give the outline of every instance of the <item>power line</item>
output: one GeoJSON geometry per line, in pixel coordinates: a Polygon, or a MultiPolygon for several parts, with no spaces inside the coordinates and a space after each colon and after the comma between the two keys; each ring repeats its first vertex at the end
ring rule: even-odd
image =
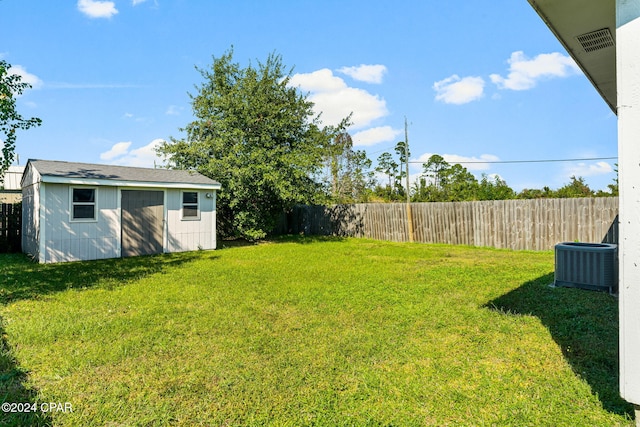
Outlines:
{"type": "Polygon", "coordinates": [[[381,152],[395,149],[395,146],[391,146],[391,147],[384,148],[379,150],[368,153],[369,154],[376,154],[381,152]]]}
{"type": "MultiPolygon", "coordinates": [[[[617,157],[605,157],[583,158],[559,159],[526,160],[517,160],[495,161],[453,161],[449,163],[468,164],[501,164],[524,163],[540,163],[563,162],[588,161],[603,160],[616,160],[619,158],[617,157]]],[[[409,163],[416,164],[421,164],[428,163],[425,161],[409,161],[409,163]]]]}

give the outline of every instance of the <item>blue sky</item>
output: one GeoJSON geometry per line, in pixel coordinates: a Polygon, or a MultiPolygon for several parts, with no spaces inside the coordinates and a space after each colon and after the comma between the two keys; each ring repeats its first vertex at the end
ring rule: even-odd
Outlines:
{"type": "MultiPolygon", "coordinates": [[[[293,71],[292,82],[308,95],[328,125],[353,112],[351,133],[358,148],[365,149],[372,160],[404,138],[404,117],[408,120],[411,161],[420,162],[437,152],[451,163],[459,161],[474,174],[499,174],[513,189],[559,187],[569,182],[571,175],[582,176],[593,189],[603,189],[615,179],[614,159],[540,163],[486,163],[493,161],[605,158],[617,156],[617,118],[525,0],[367,1],[127,0],[93,1],[0,0],[0,57],[14,66],[13,70],[34,86],[17,101],[22,115],[41,117],[43,126],[18,134],[17,147],[21,165],[32,158],[154,167],[154,146],[161,140],[183,136],[179,130],[192,120],[189,95],[203,79],[194,66],[207,67],[233,45],[234,59],[244,65],[264,59],[275,51],[293,71]]],[[[422,171],[419,162],[410,168],[414,177],[422,171]]]]}

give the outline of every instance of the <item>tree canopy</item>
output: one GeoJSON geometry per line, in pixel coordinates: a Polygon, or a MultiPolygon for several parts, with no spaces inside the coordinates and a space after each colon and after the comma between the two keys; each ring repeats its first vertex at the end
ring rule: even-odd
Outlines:
{"type": "Polygon", "coordinates": [[[19,75],[10,73],[10,64],[3,60],[0,60],[0,142],[2,146],[0,157],[0,176],[1,178],[15,159],[15,150],[17,137],[16,132],[19,129],[26,130],[30,128],[41,124],[40,118],[33,118],[25,119],[17,112],[16,100],[26,89],[31,87],[30,83],[22,82],[19,75]]]}
{"type": "Polygon", "coordinates": [[[324,173],[322,180],[325,186],[329,201],[335,203],[350,203],[368,201],[375,181],[371,169],[371,163],[364,150],[354,150],[351,136],[346,132],[342,132],[335,135],[330,141],[325,150],[324,173]]]}
{"type": "Polygon", "coordinates": [[[218,201],[219,230],[223,236],[257,239],[265,237],[275,226],[280,215],[297,204],[315,203],[323,192],[317,179],[329,148],[347,124],[347,118],[337,127],[323,126],[313,111],[313,103],[296,88],[289,85],[291,71],[285,70],[281,56],[272,52],[265,61],[244,68],[234,61],[232,48],[219,58],[214,57],[210,69],[198,69],[205,80],[191,97],[194,120],[181,130],[187,134],[182,140],[173,138],[159,147],[158,151],[167,158],[170,167],[182,169],[194,169],[220,182],[222,186],[218,201]]]}
{"type": "MultiPolygon", "coordinates": [[[[433,154],[422,164],[423,170],[421,175],[414,179],[411,189],[411,201],[416,202],[439,202],[456,201],[521,199],[540,198],[599,197],[614,196],[618,195],[618,183],[616,177],[613,184],[608,185],[609,192],[601,190],[597,192],[591,190],[583,178],[572,176],[568,183],[554,191],[546,186],[541,189],[524,189],[519,192],[514,191],[502,178],[496,175],[490,176],[483,173],[479,180],[464,167],[460,164],[449,164],[441,155],[433,154]]],[[[399,142],[395,150],[398,157],[397,161],[391,153],[385,152],[378,157],[378,163],[376,170],[379,174],[380,181],[374,190],[374,194],[384,201],[391,202],[405,200],[405,190],[400,183],[406,172],[398,169],[398,165],[404,163],[403,150],[397,148],[403,145],[399,142]]]]}
{"type": "Polygon", "coordinates": [[[414,184],[415,201],[463,201],[495,199],[494,182],[487,177],[484,177],[482,186],[473,175],[466,168],[459,164],[452,165],[445,161],[441,155],[433,154],[423,166],[423,176],[414,184]]]}

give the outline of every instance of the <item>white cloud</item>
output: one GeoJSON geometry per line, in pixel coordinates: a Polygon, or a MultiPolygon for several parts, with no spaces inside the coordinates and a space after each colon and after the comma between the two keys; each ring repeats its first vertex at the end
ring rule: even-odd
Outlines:
{"type": "Polygon", "coordinates": [[[384,142],[395,142],[396,137],[402,133],[402,130],[394,129],[389,126],[382,126],[380,127],[376,127],[355,133],[352,137],[354,146],[369,146],[384,142]]]}
{"type": "Polygon", "coordinates": [[[290,79],[289,86],[298,87],[303,91],[309,92],[308,100],[314,103],[314,110],[317,114],[322,113],[321,119],[324,125],[336,125],[343,119],[352,113],[352,127],[356,129],[366,127],[375,120],[383,117],[388,114],[385,100],[362,89],[349,87],[342,78],[334,76],[332,71],[327,68],[310,73],[296,74],[290,79]]]}
{"type": "Polygon", "coordinates": [[[131,143],[127,142],[116,143],[110,150],[100,155],[101,159],[110,161],[113,164],[124,166],[145,167],[153,167],[157,165],[165,163],[162,158],[158,156],[155,150],[165,140],[161,139],[155,139],[148,144],[142,147],[131,150],[129,150],[131,143]]]}
{"type": "MultiPolygon", "coordinates": [[[[499,161],[499,157],[491,154],[483,154],[478,157],[472,156],[471,157],[454,154],[441,154],[445,161],[451,165],[459,163],[469,171],[478,171],[487,170],[491,167],[489,162],[499,161]]],[[[426,163],[433,153],[425,153],[418,157],[416,161],[426,163]]]]}
{"type": "Polygon", "coordinates": [[[449,104],[454,104],[459,105],[468,103],[477,100],[483,96],[485,81],[480,77],[471,76],[462,78],[455,74],[433,84],[433,88],[436,92],[436,100],[449,104]]]}
{"type": "Polygon", "coordinates": [[[291,77],[289,85],[293,87],[299,87],[302,91],[309,92],[332,92],[347,88],[347,85],[342,78],[334,76],[332,71],[326,68],[309,73],[296,74],[291,77]]]}
{"type": "Polygon", "coordinates": [[[498,74],[490,74],[491,81],[501,89],[520,90],[525,90],[530,89],[536,86],[537,82],[543,79],[558,78],[574,75],[580,72],[579,68],[573,59],[560,53],[556,52],[545,54],[540,54],[531,59],[525,56],[526,55],[521,51],[512,52],[510,59],[507,61],[509,65],[509,73],[506,78],[498,74]]]}
{"type": "Polygon", "coordinates": [[[21,77],[21,82],[30,84],[33,89],[37,89],[43,87],[43,81],[35,75],[28,72],[26,70],[23,66],[19,65],[12,65],[7,72],[10,74],[17,75],[21,77]]]}
{"type": "Polygon", "coordinates": [[[156,154],[156,149],[161,143],[166,142],[162,139],[155,139],[148,144],[138,149],[131,150],[125,160],[127,161],[127,165],[132,166],[146,166],[151,167],[157,164],[163,163],[163,160],[156,154]]]}
{"type": "Polygon", "coordinates": [[[180,114],[183,109],[184,108],[173,105],[170,105],[167,109],[165,113],[167,115],[180,115],[180,114]]]}
{"type": "Polygon", "coordinates": [[[127,153],[130,146],[131,146],[132,142],[118,142],[112,146],[110,150],[107,151],[100,154],[100,159],[105,160],[112,160],[112,159],[123,155],[127,153]]]}
{"type": "Polygon", "coordinates": [[[378,64],[376,65],[367,65],[363,64],[359,66],[343,67],[337,70],[339,72],[347,75],[356,80],[365,82],[378,84],[382,83],[383,76],[387,71],[386,66],[378,64]]]}
{"type": "Polygon", "coordinates": [[[123,118],[128,120],[132,120],[138,123],[142,123],[144,122],[149,123],[153,122],[153,120],[147,117],[140,117],[128,112],[124,113],[123,118]]]}
{"type": "Polygon", "coordinates": [[[142,3],[146,2],[148,0],[132,0],[132,5],[135,6],[142,3]]]}
{"type": "Polygon", "coordinates": [[[86,0],[78,0],[77,4],[78,10],[87,16],[91,18],[110,18],[114,15],[118,13],[114,2],[110,1],[86,0]]]}
{"type": "Polygon", "coordinates": [[[591,176],[602,175],[614,172],[613,167],[609,163],[602,161],[597,162],[589,164],[582,162],[567,166],[565,169],[565,175],[568,179],[572,176],[579,177],[586,177],[591,176]]]}
{"type": "Polygon", "coordinates": [[[386,102],[378,97],[377,95],[373,95],[364,90],[355,88],[348,88],[335,92],[327,92],[314,94],[310,96],[309,100],[315,104],[315,110],[322,113],[322,123],[335,125],[350,114],[353,113],[351,119],[353,128],[362,128],[368,126],[375,120],[387,115],[386,102]]]}

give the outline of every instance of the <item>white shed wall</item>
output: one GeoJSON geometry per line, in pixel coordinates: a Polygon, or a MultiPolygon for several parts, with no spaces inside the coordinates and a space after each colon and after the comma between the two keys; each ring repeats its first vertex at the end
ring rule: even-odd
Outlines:
{"type": "Polygon", "coordinates": [[[200,219],[182,219],[182,192],[192,190],[168,189],[166,193],[166,202],[167,222],[165,232],[166,239],[165,252],[176,252],[203,249],[215,249],[216,245],[216,235],[215,231],[216,217],[216,191],[198,191],[198,195],[200,214],[200,219]],[[206,197],[207,193],[212,194],[211,198],[206,197]]]}
{"type": "Polygon", "coordinates": [[[120,217],[118,203],[118,197],[119,193],[115,187],[99,187],[96,194],[97,206],[97,221],[83,222],[70,221],[70,185],[46,183],[45,187],[44,202],[45,209],[43,221],[40,227],[44,245],[44,250],[40,258],[41,262],[57,262],[111,258],[120,256],[120,217]]]}
{"type": "Polygon", "coordinates": [[[22,233],[21,242],[23,252],[32,255],[35,259],[39,259],[39,198],[39,184],[31,184],[26,187],[22,188],[22,233]]]}
{"type": "Polygon", "coordinates": [[[41,259],[39,250],[40,244],[40,191],[39,174],[31,167],[27,167],[24,172],[21,185],[22,187],[22,235],[21,242],[23,252],[31,255],[37,260],[41,259]]]}

